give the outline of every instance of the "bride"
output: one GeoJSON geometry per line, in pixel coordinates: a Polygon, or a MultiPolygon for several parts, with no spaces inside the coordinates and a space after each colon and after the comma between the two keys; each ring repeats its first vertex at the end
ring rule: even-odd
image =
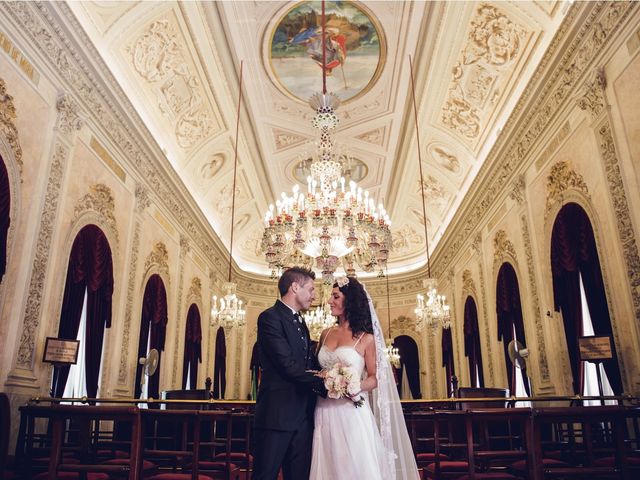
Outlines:
{"type": "Polygon", "coordinates": [[[315,411],[315,423],[310,479],[315,480],[333,480],[361,478],[385,480],[414,480],[419,478],[390,364],[384,353],[385,344],[379,321],[370,298],[363,285],[357,279],[344,277],[339,279],[334,285],[329,302],[331,312],[338,320],[337,325],[323,331],[319,342],[318,359],[325,373],[338,363],[350,367],[361,375],[360,392],[349,398],[318,398],[315,411]],[[354,401],[364,399],[363,405],[357,408],[354,401]]]}

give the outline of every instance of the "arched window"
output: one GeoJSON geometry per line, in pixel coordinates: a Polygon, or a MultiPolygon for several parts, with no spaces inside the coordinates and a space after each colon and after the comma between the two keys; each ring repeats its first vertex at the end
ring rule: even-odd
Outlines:
{"type": "MultiPolygon", "coordinates": [[[[144,383],[147,391],[143,397],[150,398],[159,398],[159,382],[161,362],[165,343],[166,327],[168,321],[166,289],[160,275],[154,274],[149,279],[146,285],[143,298],[141,317],[138,357],[147,357],[150,350],[155,349],[159,352],[159,359],[155,373],[147,378],[144,383]]],[[[140,365],[136,374],[135,397],[139,398],[142,392],[141,383],[144,367],[140,365]]]]}
{"type": "Polygon", "coordinates": [[[470,382],[470,387],[484,387],[484,382],[482,360],[480,344],[480,336],[476,304],[472,296],[468,296],[465,302],[464,313],[464,331],[465,355],[468,359],[470,382]]]}
{"type": "Polygon", "coordinates": [[[185,339],[183,369],[182,389],[197,389],[197,384],[198,364],[201,363],[201,343],[202,337],[200,315],[198,308],[195,304],[192,304],[188,311],[186,324],[185,339]]]}
{"type": "Polygon", "coordinates": [[[214,378],[213,395],[214,399],[224,399],[226,384],[226,342],[223,328],[219,327],[216,335],[215,348],[214,378]]]}
{"type": "Polygon", "coordinates": [[[8,232],[10,225],[10,209],[11,203],[10,186],[8,174],[4,161],[0,155],[0,281],[1,281],[6,270],[7,260],[7,242],[8,232]]]}
{"type": "Polygon", "coordinates": [[[58,338],[69,339],[76,339],[80,341],[80,350],[77,363],[72,366],[54,367],[52,389],[54,397],[78,397],[86,395],[90,398],[97,398],[103,345],[104,329],[111,327],[111,316],[113,285],[113,271],[111,250],[106,236],[96,225],[87,225],[78,234],[74,240],[69,258],[58,333],[58,338]]]}
{"type": "Polygon", "coordinates": [[[551,261],[555,310],[562,312],[566,340],[573,377],[573,393],[580,394],[585,392],[585,379],[586,364],[579,359],[578,338],[591,333],[600,336],[610,336],[613,353],[613,359],[604,361],[601,365],[605,380],[610,383],[613,393],[622,394],[622,383],[612,336],[612,329],[599,259],[591,223],[585,211],[577,203],[567,203],[559,212],[554,223],[551,242],[551,261]]]}
{"type": "Polygon", "coordinates": [[[393,345],[398,348],[401,365],[400,370],[402,377],[400,380],[400,386],[408,386],[411,393],[411,397],[409,397],[408,392],[401,391],[402,398],[407,399],[411,398],[416,399],[422,398],[421,393],[419,375],[419,359],[418,348],[414,339],[406,335],[402,335],[394,338],[393,345]]]}
{"type": "Polygon", "coordinates": [[[502,339],[510,393],[519,397],[531,395],[525,366],[519,368],[510,358],[508,352],[509,343],[514,340],[526,347],[525,335],[519,288],[516,272],[510,263],[505,262],[500,268],[497,279],[496,296],[496,308],[498,324],[498,341],[502,339]]]}
{"type": "Polygon", "coordinates": [[[451,328],[443,328],[442,331],[441,345],[442,351],[442,365],[445,369],[446,387],[447,396],[451,396],[453,392],[453,387],[452,383],[455,373],[454,358],[452,338],[451,328]]]}

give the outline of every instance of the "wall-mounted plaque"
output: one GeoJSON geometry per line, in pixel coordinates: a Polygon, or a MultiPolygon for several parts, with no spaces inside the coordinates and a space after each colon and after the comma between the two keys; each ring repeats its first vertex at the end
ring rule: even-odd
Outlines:
{"type": "Polygon", "coordinates": [[[611,341],[611,337],[607,336],[589,336],[585,337],[579,337],[578,339],[580,359],[583,361],[591,361],[591,362],[611,359],[613,357],[611,341]]]}
{"type": "Polygon", "coordinates": [[[47,337],[44,351],[43,362],[59,364],[76,364],[79,350],[79,340],[69,340],[52,337],[47,337]]]}

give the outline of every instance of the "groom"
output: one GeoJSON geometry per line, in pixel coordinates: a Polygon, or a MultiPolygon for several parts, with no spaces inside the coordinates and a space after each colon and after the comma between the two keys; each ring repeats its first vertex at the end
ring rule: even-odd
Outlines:
{"type": "Polygon", "coordinates": [[[281,467],[286,480],[301,480],[309,478],[316,394],[326,395],[322,380],[306,370],[318,368],[317,361],[310,347],[311,343],[307,327],[297,312],[308,309],[314,299],[314,272],[305,268],[293,267],[283,273],[278,283],[278,287],[281,298],[271,307],[261,313],[258,319],[257,341],[262,369],[262,375],[256,403],[254,430],[254,459],[253,480],[275,480],[281,467]]]}

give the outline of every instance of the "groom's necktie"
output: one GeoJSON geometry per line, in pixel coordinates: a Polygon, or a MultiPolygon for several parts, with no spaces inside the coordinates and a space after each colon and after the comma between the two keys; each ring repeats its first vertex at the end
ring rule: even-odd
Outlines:
{"type": "Polygon", "coordinates": [[[308,341],[305,330],[304,329],[302,325],[302,319],[301,319],[299,314],[295,313],[293,317],[297,329],[301,339],[304,344],[305,348],[306,349],[308,345],[308,341]]]}

